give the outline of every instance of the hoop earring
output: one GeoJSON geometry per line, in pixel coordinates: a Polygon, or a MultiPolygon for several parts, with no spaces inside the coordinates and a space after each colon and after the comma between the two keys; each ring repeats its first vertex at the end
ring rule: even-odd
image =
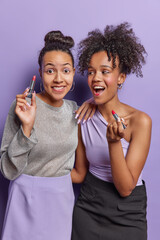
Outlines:
{"type": "Polygon", "coordinates": [[[120,89],[122,88],[123,84],[121,83],[122,84],[117,84],[117,88],[120,89]]]}
{"type": "Polygon", "coordinates": [[[75,81],[73,81],[72,86],[70,90],[72,92],[74,90],[75,86],[75,81]]]}
{"type": "Polygon", "coordinates": [[[44,90],[43,84],[44,83],[40,82],[40,91],[43,92],[44,90]]]}

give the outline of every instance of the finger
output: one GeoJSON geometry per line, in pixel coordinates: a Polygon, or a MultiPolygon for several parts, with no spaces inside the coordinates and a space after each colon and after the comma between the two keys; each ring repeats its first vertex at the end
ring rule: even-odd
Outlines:
{"type": "Polygon", "coordinates": [[[17,103],[15,111],[17,113],[19,112],[19,108],[21,111],[26,111],[27,109],[26,105],[24,103],[18,102],[20,103],[17,103]]]}
{"type": "Polygon", "coordinates": [[[27,95],[29,91],[29,87],[27,87],[23,93],[25,95],[27,95]]]}
{"type": "Polygon", "coordinates": [[[23,94],[18,94],[17,96],[16,94],[16,99],[21,98],[21,99],[25,99],[26,96],[23,94]]]}
{"type": "Polygon", "coordinates": [[[93,107],[89,117],[88,120],[91,119],[96,111],[97,107],[96,105],[93,105],[93,107]]]}
{"type": "Polygon", "coordinates": [[[123,118],[121,118],[122,125],[125,130],[128,124],[128,120],[126,120],[123,118]]]}
{"type": "Polygon", "coordinates": [[[77,119],[78,117],[81,113],[85,107],[86,103],[84,102],[78,109],[76,112],[75,110],[76,114],[75,118],[77,119]]]}
{"type": "Polygon", "coordinates": [[[25,107],[30,107],[30,105],[25,99],[17,98],[16,101],[16,103],[21,103],[25,105],[27,106],[25,107]]]}
{"type": "Polygon", "coordinates": [[[32,94],[31,102],[31,106],[37,107],[36,106],[36,95],[35,90],[32,94]]]}
{"type": "Polygon", "coordinates": [[[78,125],[80,123],[87,112],[88,110],[88,106],[86,105],[80,113],[78,117],[78,123],[77,121],[78,125]]]}
{"type": "Polygon", "coordinates": [[[112,125],[113,134],[116,136],[117,135],[117,131],[118,125],[117,127],[117,122],[114,122],[112,125]]]}
{"type": "Polygon", "coordinates": [[[121,121],[119,122],[117,122],[117,127],[118,125],[117,131],[117,135],[119,135],[122,139],[124,136],[124,129],[121,121]]]}
{"type": "MultiPolygon", "coordinates": [[[[86,113],[85,114],[83,121],[83,123],[85,123],[87,119],[88,120],[89,119],[92,111],[92,109],[88,109],[86,113]]],[[[78,119],[79,121],[79,116],[78,119]]]]}
{"type": "Polygon", "coordinates": [[[84,118],[83,123],[85,123],[85,121],[90,120],[94,114],[96,110],[96,106],[91,104],[90,105],[90,106],[85,114],[84,118]]]}
{"type": "Polygon", "coordinates": [[[111,124],[109,124],[107,128],[109,134],[113,137],[113,125],[111,124]]]}

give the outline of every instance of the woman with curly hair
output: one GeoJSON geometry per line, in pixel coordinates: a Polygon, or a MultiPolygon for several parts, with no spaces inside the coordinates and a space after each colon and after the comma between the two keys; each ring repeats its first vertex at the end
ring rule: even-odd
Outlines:
{"type": "Polygon", "coordinates": [[[89,170],[85,179],[82,185],[80,194],[74,208],[73,221],[72,240],[98,240],[102,239],[109,240],[147,240],[147,227],[146,212],[147,200],[145,183],[142,179],[142,170],[146,161],[150,146],[151,132],[151,119],[147,114],[119,101],[117,90],[122,87],[127,75],[134,73],[138,76],[142,77],[141,65],[145,63],[146,52],[128,23],[124,23],[116,26],[106,26],[103,34],[98,30],[89,32],[88,37],[79,43],[79,69],[82,74],[88,71],[88,84],[98,108],[91,120],[81,125],[82,138],[89,164],[89,170]]]}

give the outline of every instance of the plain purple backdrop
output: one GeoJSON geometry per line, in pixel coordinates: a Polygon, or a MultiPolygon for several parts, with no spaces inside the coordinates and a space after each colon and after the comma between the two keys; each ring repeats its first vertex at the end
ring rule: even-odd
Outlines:
{"type": "MultiPolygon", "coordinates": [[[[76,44],[89,33],[87,32],[97,28],[103,30],[107,24],[118,24],[127,20],[131,24],[137,36],[140,38],[148,53],[147,63],[143,69],[143,79],[132,76],[128,77],[122,89],[119,93],[120,100],[147,113],[151,116],[153,123],[151,147],[146,164],[143,171],[143,177],[146,182],[148,195],[148,240],[159,240],[160,212],[160,195],[159,188],[160,176],[159,172],[160,168],[160,126],[159,121],[160,115],[158,106],[160,102],[159,58],[160,54],[160,29],[159,25],[160,21],[160,4],[159,0],[136,0],[132,1],[126,0],[83,0],[79,1],[73,0],[55,0],[16,0],[12,1],[6,0],[0,0],[0,79],[1,86],[0,93],[0,142],[2,137],[5,120],[11,103],[17,94],[22,92],[28,86],[33,75],[37,75],[36,89],[38,92],[40,78],[38,72],[38,67],[37,60],[39,51],[43,46],[43,40],[44,36],[48,31],[55,30],[60,30],[66,35],[71,35],[74,39],[76,44]]],[[[74,92],[67,95],[67,97],[76,101],[80,104],[90,95],[87,85],[86,79],[76,75],[75,79],[76,83],[76,87],[74,92]]],[[[0,174],[0,230],[1,228],[7,196],[7,190],[8,182],[0,174]]],[[[73,53],[76,55],[76,46],[73,53]]]]}

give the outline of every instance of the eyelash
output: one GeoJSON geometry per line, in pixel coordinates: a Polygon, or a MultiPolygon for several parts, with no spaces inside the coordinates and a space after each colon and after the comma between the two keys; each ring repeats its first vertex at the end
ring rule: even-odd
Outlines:
{"type": "Polygon", "coordinates": [[[111,73],[107,70],[102,71],[103,74],[106,74],[111,73]]]}
{"type": "MultiPolygon", "coordinates": [[[[45,71],[49,74],[53,74],[55,71],[52,69],[48,69],[45,71]]],[[[65,69],[67,68],[63,69],[63,71],[65,74],[70,73],[70,69],[65,69]]]]}
{"type": "MultiPolygon", "coordinates": [[[[103,69],[102,74],[108,74],[111,73],[107,70],[104,70],[103,69]]],[[[93,75],[94,73],[94,71],[88,71],[88,75],[93,75]]]]}
{"type": "Polygon", "coordinates": [[[49,74],[53,74],[54,72],[54,70],[52,69],[48,69],[45,71],[49,74]],[[50,71],[51,71],[51,72],[50,73],[50,71]]]}
{"type": "Polygon", "coordinates": [[[65,68],[63,71],[65,73],[70,73],[70,69],[65,68]]]}

